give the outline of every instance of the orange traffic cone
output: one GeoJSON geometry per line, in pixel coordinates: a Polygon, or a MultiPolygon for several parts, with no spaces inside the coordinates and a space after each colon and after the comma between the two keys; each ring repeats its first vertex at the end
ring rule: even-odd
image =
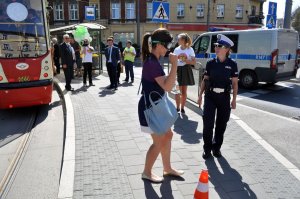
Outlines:
{"type": "Polygon", "coordinates": [[[209,194],[208,189],[209,191],[208,182],[208,170],[202,170],[200,175],[198,184],[194,194],[194,199],[207,199],[209,198],[209,194]]]}

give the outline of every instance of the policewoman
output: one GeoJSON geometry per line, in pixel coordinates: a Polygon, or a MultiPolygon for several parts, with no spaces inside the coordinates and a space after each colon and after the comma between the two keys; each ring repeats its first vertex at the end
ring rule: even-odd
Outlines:
{"type": "Polygon", "coordinates": [[[201,107],[203,94],[205,91],[203,115],[203,129],[204,151],[202,157],[206,159],[211,157],[211,151],[216,158],[223,157],[220,150],[223,142],[224,134],[230,115],[231,109],[236,109],[236,98],[238,90],[238,70],[236,62],[229,57],[230,52],[230,48],[234,46],[234,43],[229,38],[221,34],[217,34],[217,43],[214,43],[216,58],[213,59],[207,62],[203,80],[200,87],[200,91],[198,103],[201,107]],[[230,98],[231,88],[233,91],[232,101],[230,98]]]}

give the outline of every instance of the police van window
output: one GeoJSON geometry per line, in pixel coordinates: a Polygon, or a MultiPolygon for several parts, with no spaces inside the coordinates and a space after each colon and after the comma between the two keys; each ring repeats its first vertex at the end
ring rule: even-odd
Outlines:
{"type": "MultiPolygon", "coordinates": [[[[236,34],[223,34],[226,36],[234,42],[234,46],[231,48],[232,52],[233,53],[237,53],[238,51],[238,36],[240,35],[236,34]]],[[[212,35],[211,46],[211,52],[214,53],[215,53],[214,45],[213,44],[217,42],[217,35],[212,35]]]]}
{"type": "Polygon", "coordinates": [[[194,43],[193,47],[195,52],[195,54],[204,53],[207,51],[209,44],[209,40],[210,40],[209,36],[205,36],[198,38],[198,40],[194,43]]]}

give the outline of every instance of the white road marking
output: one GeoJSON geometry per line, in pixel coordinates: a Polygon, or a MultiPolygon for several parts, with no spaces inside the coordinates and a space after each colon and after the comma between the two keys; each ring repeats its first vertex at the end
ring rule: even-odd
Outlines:
{"type": "MultiPolygon", "coordinates": [[[[300,181],[300,170],[292,163],[286,158],[282,155],[274,148],[267,142],[257,133],[237,116],[233,114],[231,114],[231,118],[241,127],[255,140],[264,148],[277,160],[285,167],[287,168],[290,173],[300,181]]],[[[262,112],[270,114],[270,113],[263,111],[262,112]]],[[[260,111],[262,110],[254,109],[260,111]]],[[[286,119],[290,119],[288,118],[283,118],[286,119]]],[[[251,108],[253,107],[248,107],[251,108]]],[[[274,115],[276,114],[271,114],[274,115]]],[[[290,120],[293,121],[295,120],[290,120]]]]}
{"type": "Polygon", "coordinates": [[[259,95],[260,94],[250,92],[247,92],[239,94],[239,96],[251,98],[259,95]]]}
{"type": "Polygon", "coordinates": [[[242,104],[239,103],[238,105],[241,106],[257,111],[267,114],[271,115],[272,116],[287,120],[293,122],[299,123],[299,121],[294,119],[289,118],[284,116],[279,115],[266,111],[252,107],[242,104]]]}

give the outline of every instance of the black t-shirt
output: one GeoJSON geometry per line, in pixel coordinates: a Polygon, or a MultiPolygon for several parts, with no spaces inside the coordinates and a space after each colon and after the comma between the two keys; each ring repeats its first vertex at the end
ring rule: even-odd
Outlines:
{"type": "Polygon", "coordinates": [[[223,62],[221,62],[216,58],[213,59],[208,61],[206,66],[206,70],[204,74],[204,75],[209,76],[210,84],[211,82],[211,87],[218,88],[226,88],[231,85],[231,78],[234,77],[238,77],[238,70],[237,65],[235,61],[229,58],[228,58],[223,62]]]}

